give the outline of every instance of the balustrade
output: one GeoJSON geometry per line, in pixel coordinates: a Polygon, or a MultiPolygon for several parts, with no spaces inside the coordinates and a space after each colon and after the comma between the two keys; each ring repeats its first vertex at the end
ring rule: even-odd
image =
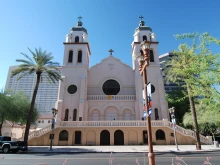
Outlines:
{"type": "Polygon", "coordinates": [[[136,99],[135,95],[108,95],[110,96],[106,95],[88,95],[87,98],[87,100],[125,100],[132,101],[136,100],[136,99]]]}
{"type": "MultiPolygon", "coordinates": [[[[55,126],[62,127],[147,127],[147,122],[145,121],[140,121],[136,120],[132,121],[127,120],[123,121],[115,120],[117,121],[62,121],[56,124],[55,126]]],[[[30,132],[29,137],[29,139],[40,136],[51,131],[51,125],[49,125],[44,128],[41,129],[41,130],[30,132]]],[[[156,121],[152,121],[152,127],[168,127],[172,129],[173,129],[173,124],[170,122],[169,121],[155,120],[156,121]]],[[[176,131],[186,136],[190,136],[194,138],[195,138],[195,134],[194,131],[186,129],[183,128],[176,125],[176,131]]],[[[201,142],[208,144],[208,138],[204,137],[205,136],[200,135],[201,142]]],[[[17,140],[22,140],[23,138],[24,137],[20,138],[17,140]]]]}

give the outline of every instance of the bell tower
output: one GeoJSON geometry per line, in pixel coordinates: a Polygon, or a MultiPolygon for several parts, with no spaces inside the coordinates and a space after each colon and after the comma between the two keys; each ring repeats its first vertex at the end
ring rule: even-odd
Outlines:
{"type": "Polygon", "coordinates": [[[138,107],[142,107],[140,109],[140,117],[143,117],[143,110],[142,106],[143,100],[143,96],[142,92],[143,88],[143,83],[142,78],[140,75],[139,69],[139,65],[136,59],[136,55],[140,54],[141,48],[141,42],[146,41],[148,41],[150,45],[149,51],[148,53],[150,57],[150,65],[146,68],[147,72],[147,78],[148,82],[151,82],[152,86],[151,90],[152,92],[153,109],[151,118],[153,119],[151,120],[157,120],[168,119],[168,105],[165,99],[164,85],[162,76],[160,70],[160,66],[158,52],[158,46],[159,42],[156,39],[156,35],[152,32],[152,28],[148,26],[146,26],[142,16],[140,16],[140,21],[138,26],[135,30],[134,35],[134,40],[131,45],[132,45],[132,58],[133,70],[135,71],[135,75],[136,97],[138,102],[136,103],[138,107]]]}
{"type": "Polygon", "coordinates": [[[62,72],[63,78],[62,76],[63,81],[59,85],[58,99],[56,105],[57,110],[58,108],[58,113],[57,120],[66,121],[80,121],[84,120],[84,116],[85,103],[87,95],[87,82],[89,65],[90,51],[88,40],[87,30],[82,26],[83,24],[81,20],[82,19],[81,15],[78,19],[77,25],[71,28],[69,33],[66,36],[66,41],[62,44],[64,44],[64,54],[62,72]]]}
{"type": "Polygon", "coordinates": [[[64,53],[63,66],[79,66],[89,68],[89,64],[90,52],[88,41],[88,37],[87,30],[82,26],[83,24],[81,21],[82,17],[80,16],[76,26],[70,29],[70,31],[66,36],[66,42],[64,42],[64,53]]]}

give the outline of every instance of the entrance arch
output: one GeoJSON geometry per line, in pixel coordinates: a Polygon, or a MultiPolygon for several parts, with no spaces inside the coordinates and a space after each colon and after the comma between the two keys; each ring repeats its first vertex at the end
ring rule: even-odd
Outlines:
{"type": "Polygon", "coordinates": [[[119,130],[116,130],[114,134],[114,145],[124,145],[124,135],[123,131],[119,130]]]}
{"type": "Polygon", "coordinates": [[[100,145],[110,145],[110,135],[109,131],[105,130],[103,130],[100,134],[100,145]]]}

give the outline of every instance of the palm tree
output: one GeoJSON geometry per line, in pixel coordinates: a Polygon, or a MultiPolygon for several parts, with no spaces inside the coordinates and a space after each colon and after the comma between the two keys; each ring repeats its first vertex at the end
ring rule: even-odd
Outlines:
{"type": "Polygon", "coordinates": [[[172,60],[168,61],[166,65],[165,66],[164,71],[166,75],[166,79],[168,82],[173,82],[182,85],[184,84],[185,88],[187,91],[189,99],[191,110],[194,128],[196,135],[196,148],[197,150],[201,150],[201,144],[199,134],[198,124],[197,119],[195,105],[194,98],[195,94],[193,90],[194,86],[198,86],[198,82],[197,79],[200,72],[200,67],[199,69],[200,64],[200,60],[199,56],[195,55],[195,49],[194,47],[190,48],[185,44],[183,44],[179,46],[179,51],[175,52],[174,53],[174,57],[173,55],[172,60]]]}
{"type": "Polygon", "coordinates": [[[27,55],[23,53],[20,53],[27,59],[17,59],[16,61],[21,63],[18,68],[12,71],[12,77],[16,75],[19,75],[18,80],[25,76],[26,75],[36,73],[37,77],[36,83],[35,86],[33,93],[30,107],[26,124],[26,127],[24,137],[24,141],[27,148],[28,145],[28,138],[30,126],[33,118],[33,115],[36,97],[39,85],[41,80],[43,76],[46,77],[49,82],[53,82],[54,83],[57,81],[61,80],[61,75],[59,71],[59,63],[55,62],[52,62],[53,58],[52,54],[41,50],[41,48],[37,49],[35,47],[35,52],[32,51],[28,48],[32,56],[32,58],[27,55]]]}

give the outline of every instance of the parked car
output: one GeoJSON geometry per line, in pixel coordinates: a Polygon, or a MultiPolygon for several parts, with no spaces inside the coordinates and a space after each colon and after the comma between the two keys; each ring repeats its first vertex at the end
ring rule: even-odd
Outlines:
{"type": "Polygon", "coordinates": [[[20,150],[24,150],[25,149],[24,142],[22,141],[11,141],[11,137],[7,136],[0,136],[0,151],[1,149],[3,153],[9,153],[10,151],[14,153],[16,153],[20,150]]]}

